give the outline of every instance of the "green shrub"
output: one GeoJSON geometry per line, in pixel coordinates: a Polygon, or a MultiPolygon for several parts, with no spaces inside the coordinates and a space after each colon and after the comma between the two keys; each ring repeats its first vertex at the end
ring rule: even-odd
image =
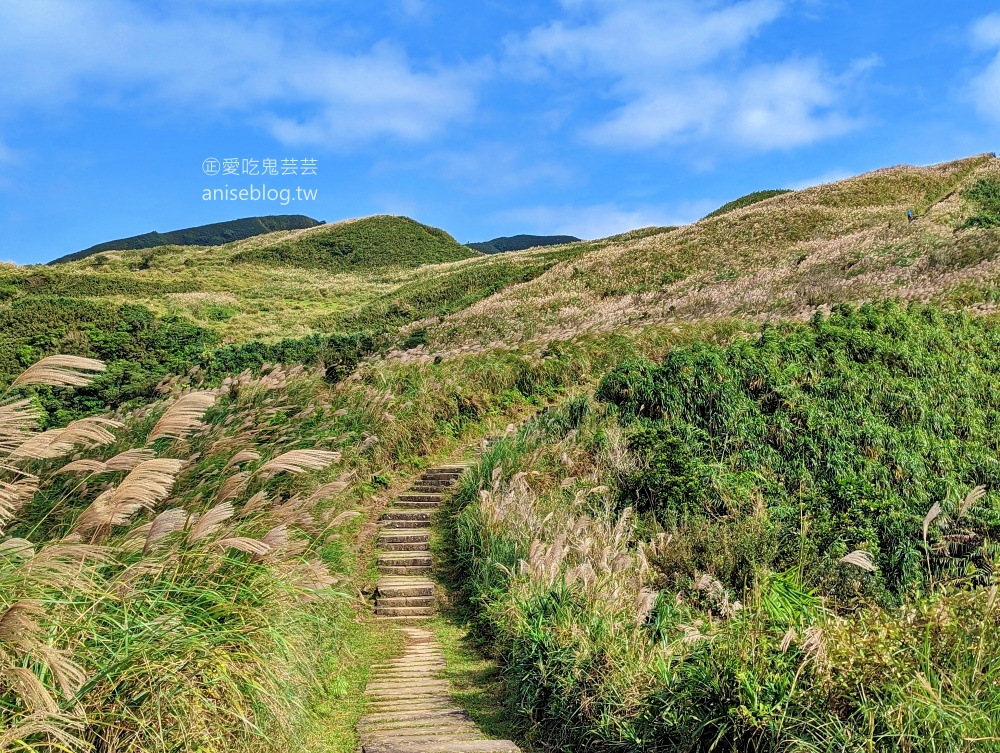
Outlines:
{"type": "Polygon", "coordinates": [[[231,257],[232,262],[288,265],[309,268],[320,268],[334,271],[388,267],[411,267],[475,257],[477,253],[459,244],[444,231],[418,223],[406,217],[377,216],[330,226],[287,240],[238,252],[231,257]]]}
{"type": "Polygon", "coordinates": [[[987,228],[1000,227],[1000,180],[993,178],[984,178],[979,180],[964,193],[964,197],[975,205],[978,211],[965,222],[965,227],[978,227],[987,228]]]}
{"type": "MultiPolygon", "coordinates": [[[[700,344],[674,349],[661,364],[627,361],[604,378],[597,395],[614,405],[632,426],[629,442],[638,464],[619,478],[620,503],[654,511],[661,520],[674,522],[695,516],[707,522],[764,513],[787,536],[786,554],[768,565],[783,570],[811,552],[808,582],[829,585],[836,558],[858,548],[873,554],[888,593],[895,598],[927,577],[921,531],[923,518],[936,502],[948,513],[928,532],[932,549],[939,550],[957,537],[980,544],[1000,536],[1000,504],[994,491],[961,517],[956,510],[968,491],[980,483],[993,490],[1000,480],[996,426],[1000,425],[1000,395],[990,388],[1000,373],[1000,328],[985,320],[914,306],[908,309],[892,304],[837,308],[828,318],[818,315],[808,324],[766,328],[758,339],[725,346],[700,344]]],[[[965,555],[969,567],[988,567],[980,547],[965,555]]]]}
{"type": "Polygon", "coordinates": [[[716,210],[706,215],[706,218],[717,217],[735,210],[747,207],[773,197],[788,193],[792,193],[790,189],[775,189],[771,190],[764,190],[753,192],[723,205],[716,210]]]}

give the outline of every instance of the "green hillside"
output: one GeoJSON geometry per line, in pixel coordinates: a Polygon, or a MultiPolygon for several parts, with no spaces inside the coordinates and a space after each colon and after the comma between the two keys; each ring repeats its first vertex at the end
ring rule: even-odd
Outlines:
{"type": "Polygon", "coordinates": [[[421,224],[405,217],[377,216],[330,225],[292,239],[239,252],[230,257],[233,263],[273,264],[331,271],[368,270],[386,267],[409,268],[476,257],[476,253],[458,243],[444,231],[421,224]]]}
{"type": "Polygon", "coordinates": [[[566,235],[550,235],[546,236],[522,234],[508,237],[500,237],[484,242],[467,243],[468,247],[486,254],[525,250],[531,248],[566,244],[580,241],[582,239],[566,235]]]}
{"type": "Polygon", "coordinates": [[[83,259],[103,251],[145,249],[171,245],[188,246],[216,246],[276,231],[303,229],[323,224],[304,215],[279,215],[275,216],[252,217],[200,226],[162,233],[155,231],[144,234],[98,244],[84,250],[60,257],[48,263],[57,264],[83,259]]]}
{"type": "Polygon", "coordinates": [[[486,255],[460,245],[447,233],[406,218],[382,216],[262,234],[223,244],[110,250],[58,265],[0,268],[0,752],[353,753],[369,677],[400,651],[401,634],[371,613],[386,511],[427,469],[464,462],[469,467],[426,531],[438,614],[421,625],[438,637],[454,702],[486,734],[514,739],[524,751],[958,753],[996,750],[1000,734],[1000,402],[995,387],[1000,376],[1000,159],[983,155],[934,166],[886,168],[832,184],[743,201],[688,226],[644,228],[602,239],[486,255]]]}

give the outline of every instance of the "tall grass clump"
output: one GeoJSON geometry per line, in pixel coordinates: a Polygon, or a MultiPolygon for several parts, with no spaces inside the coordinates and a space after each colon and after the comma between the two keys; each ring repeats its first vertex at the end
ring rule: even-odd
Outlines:
{"type": "Polygon", "coordinates": [[[996,371],[996,330],[989,322],[889,304],[860,309],[844,308],[806,324],[767,329],[760,337],[724,346],[694,345],[675,348],[660,365],[632,360],[610,373],[586,411],[565,403],[490,447],[457,496],[451,552],[474,633],[504,666],[510,708],[521,721],[527,738],[558,748],[616,751],[995,751],[1000,734],[998,607],[991,567],[996,555],[992,469],[996,462],[994,400],[987,387],[996,371]]]}
{"type": "Polygon", "coordinates": [[[717,566],[735,587],[753,576],[746,557],[740,566],[739,546],[760,553],[772,551],[771,568],[796,568],[805,583],[840,595],[845,603],[860,597],[896,604],[908,590],[959,572],[989,580],[993,544],[1000,533],[1000,508],[992,491],[966,507],[961,504],[972,487],[997,488],[1000,476],[996,427],[1000,425],[1000,397],[989,387],[1000,372],[1000,329],[986,320],[919,307],[889,304],[837,308],[829,317],[818,315],[808,324],[766,328],[760,337],[726,346],[702,345],[674,349],[659,365],[638,361],[623,364],[606,377],[597,394],[613,404],[630,426],[629,443],[639,462],[618,478],[620,504],[652,511],[664,525],[690,530],[689,538],[721,555],[717,566]],[[869,553],[877,566],[857,594],[837,561],[856,549],[869,553]],[[756,538],[742,543],[711,538],[734,517],[761,520],[756,538]],[[930,522],[926,547],[921,532],[926,514],[938,503],[943,514],[930,522]]]}
{"type": "Polygon", "coordinates": [[[342,453],[323,449],[282,449],[282,439],[256,452],[247,448],[265,434],[270,404],[281,394],[286,405],[296,388],[274,372],[268,378],[231,380],[225,390],[175,393],[161,405],[118,417],[89,417],[46,432],[37,432],[38,407],[15,393],[28,386],[81,387],[105,366],[90,359],[57,355],[36,363],[16,379],[0,409],[0,450],[3,454],[0,510],[0,751],[145,751],[266,750],[279,740],[292,741],[318,685],[316,647],[329,645],[345,601],[332,587],[344,576],[332,573],[319,554],[347,519],[329,500],[348,486],[347,480],[330,482],[310,493],[303,479],[336,465],[342,453]]]}

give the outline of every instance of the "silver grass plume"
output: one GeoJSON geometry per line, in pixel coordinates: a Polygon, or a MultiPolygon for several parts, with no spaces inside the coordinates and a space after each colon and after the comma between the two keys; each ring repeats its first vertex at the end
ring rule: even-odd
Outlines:
{"type": "Polygon", "coordinates": [[[85,386],[95,378],[96,374],[86,372],[101,372],[105,370],[104,362],[94,359],[64,355],[53,355],[40,360],[28,368],[12,383],[12,387],[31,385],[43,385],[69,387],[85,386]]]}

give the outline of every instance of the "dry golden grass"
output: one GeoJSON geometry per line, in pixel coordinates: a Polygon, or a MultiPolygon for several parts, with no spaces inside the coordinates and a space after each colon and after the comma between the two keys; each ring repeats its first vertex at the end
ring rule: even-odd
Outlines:
{"type": "Polygon", "coordinates": [[[1000,281],[1000,246],[995,231],[959,230],[970,210],[960,196],[962,189],[981,177],[1000,175],[1000,160],[987,155],[930,167],[895,167],[776,197],[733,212],[670,231],[622,236],[600,244],[576,261],[561,263],[532,282],[514,286],[430,326],[431,350],[474,350],[495,342],[565,339],[586,332],[604,332],[643,328],[652,324],[740,316],[758,318],[801,317],[830,304],[884,297],[942,301],[972,282],[980,283],[985,298],[988,281],[1000,281]],[[907,222],[906,210],[918,213],[915,222],[907,222]]]}

